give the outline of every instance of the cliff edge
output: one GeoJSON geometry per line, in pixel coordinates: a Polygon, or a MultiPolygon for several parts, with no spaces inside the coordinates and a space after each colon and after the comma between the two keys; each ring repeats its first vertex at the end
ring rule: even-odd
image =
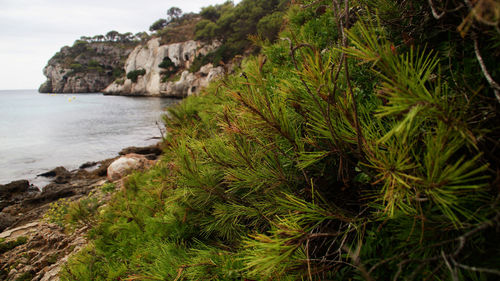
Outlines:
{"type": "Polygon", "coordinates": [[[122,43],[112,42],[89,42],[78,40],[72,47],[65,46],[51,58],[43,71],[44,75],[47,77],[47,81],[40,86],[39,93],[79,93],[100,92],[116,79],[123,74],[123,66],[127,57],[136,45],[135,42],[122,43]]]}

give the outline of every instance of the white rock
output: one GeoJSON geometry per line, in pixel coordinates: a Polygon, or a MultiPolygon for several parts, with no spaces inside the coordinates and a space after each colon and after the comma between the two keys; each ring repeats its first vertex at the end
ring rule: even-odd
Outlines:
{"type": "Polygon", "coordinates": [[[141,170],[150,167],[155,161],[149,160],[142,155],[134,154],[128,154],[121,157],[110,164],[107,170],[107,178],[111,181],[115,181],[120,179],[129,174],[133,171],[137,170],[141,170]]]}
{"type": "Polygon", "coordinates": [[[216,74],[223,73],[223,67],[215,68],[210,64],[205,66],[200,70],[201,74],[194,74],[187,71],[182,72],[180,80],[162,83],[162,69],[158,66],[167,56],[174,64],[182,69],[188,69],[197,56],[204,55],[214,50],[220,46],[220,42],[215,42],[208,44],[192,40],[184,42],[165,45],[160,45],[160,38],[150,39],[145,45],[138,45],[130,54],[125,64],[125,69],[126,73],[140,69],[145,69],[146,73],[138,78],[135,84],[130,79],[126,79],[123,83],[119,84],[115,82],[110,85],[103,91],[108,94],[129,95],[164,96],[170,96],[183,97],[198,92],[201,88],[206,86],[210,80],[219,76],[210,74],[213,69],[217,69],[216,74]]]}

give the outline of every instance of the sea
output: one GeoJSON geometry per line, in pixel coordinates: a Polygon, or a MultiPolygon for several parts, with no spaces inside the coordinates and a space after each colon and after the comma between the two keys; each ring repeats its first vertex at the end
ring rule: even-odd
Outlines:
{"type": "Polygon", "coordinates": [[[41,94],[34,90],[0,90],[0,184],[5,184],[15,180],[26,179],[40,188],[47,184],[47,179],[37,176],[61,165],[69,170],[76,169],[83,163],[102,160],[116,156],[121,149],[131,146],[146,146],[158,142],[161,137],[163,128],[162,121],[166,108],[179,101],[175,99],[147,97],[106,96],[102,94],[41,94]]]}

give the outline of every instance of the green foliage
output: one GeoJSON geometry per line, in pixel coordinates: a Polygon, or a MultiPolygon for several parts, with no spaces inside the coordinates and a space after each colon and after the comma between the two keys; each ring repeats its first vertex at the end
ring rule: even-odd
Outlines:
{"type": "Polygon", "coordinates": [[[123,85],[125,83],[125,79],[124,78],[120,78],[115,80],[114,79],[114,83],[115,83],[119,85],[123,85]]]}
{"type": "Polygon", "coordinates": [[[163,59],[163,61],[157,66],[164,69],[162,72],[162,76],[163,76],[162,82],[169,78],[174,74],[178,72],[179,67],[176,66],[174,62],[172,62],[170,58],[168,56],[163,59]]]}
{"type": "Polygon", "coordinates": [[[163,29],[167,24],[168,23],[167,20],[163,19],[159,19],[153,23],[149,28],[149,29],[151,32],[163,29]]]}
{"type": "Polygon", "coordinates": [[[27,281],[32,280],[34,276],[33,277],[33,273],[29,272],[25,272],[15,279],[15,281],[27,281]]]}
{"type": "Polygon", "coordinates": [[[123,77],[125,75],[125,71],[121,68],[114,68],[112,71],[112,76],[115,80],[116,79],[123,77]]]}
{"type": "MultiPolygon", "coordinates": [[[[157,165],[145,173],[132,175],[99,216],[97,226],[90,232],[91,245],[71,259],[62,272],[62,278],[70,280],[343,280],[493,280],[498,277],[500,208],[496,178],[500,163],[494,154],[498,146],[498,104],[492,102],[485,83],[472,73],[475,51],[454,58],[452,70],[446,69],[447,59],[436,47],[443,45],[430,40],[428,46],[405,44],[393,17],[399,17],[398,8],[405,15],[430,15],[426,3],[403,8],[389,1],[376,0],[367,8],[355,7],[358,15],[351,21],[346,19],[345,8],[325,6],[322,1],[301,1],[287,11],[288,27],[280,35],[284,39],[274,43],[258,40],[262,53],[242,61],[242,72],[212,84],[200,96],[190,97],[168,110],[165,155],[157,165]],[[460,67],[469,68],[458,80],[452,77],[460,67]],[[369,10],[378,5],[387,13],[379,16],[369,10]]],[[[228,5],[227,11],[208,9],[205,18],[223,27],[233,19],[238,7],[228,5]]],[[[218,58],[211,54],[197,59],[199,67],[218,58]]],[[[257,13],[263,3],[257,1],[253,8],[243,1],[250,14],[257,13]]],[[[433,39],[432,31],[422,35],[419,25],[412,36],[433,39]]]]}
{"type": "Polygon", "coordinates": [[[113,183],[107,183],[103,184],[100,188],[104,193],[110,193],[114,191],[115,191],[116,187],[117,186],[113,183]]]}
{"type": "Polygon", "coordinates": [[[248,37],[252,35],[260,35],[271,41],[275,40],[282,24],[285,5],[290,1],[286,0],[257,0],[243,0],[235,6],[229,1],[224,4],[203,8],[200,14],[203,18],[196,26],[195,39],[208,41],[219,40],[223,42],[225,47],[224,52],[222,56],[224,59],[231,58],[236,54],[240,54],[249,47],[250,42],[248,37]]]}
{"type": "Polygon", "coordinates": [[[68,207],[68,211],[65,219],[69,224],[74,225],[86,225],[91,226],[94,220],[94,215],[101,204],[98,199],[90,194],[89,196],[74,202],[71,202],[68,207]]]}
{"type": "Polygon", "coordinates": [[[68,212],[68,209],[70,202],[68,199],[62,198],[64,199],[59,199],[58,201],[51,203],[50,202],[49,208],[45,213],[43,217],[47,222],[53,223],[61,227],[64,227],[66,223],[66,219],[65,218],[68,212]]]}
{"type": "Polygon", "coordinates": [[[204,19],[197,23],[196,26],[195,39],[198,40],[205,40],[207,41],[216,37],[216,33],[217,27],[216,23],[206,19],[204,19]]]}
{"type": "MultiPolygon", "coordinates": [[[[60,227],[66,229],[70,229],[84,225],[90,226],[94,224],[98,208],[103,205],[102,195],[92,192],[87,196],[75,201],[71,201],[68,199],[61,199],[50,204],[49,208],[43,216],[44,220],[56,224],[60,227]]],[[[114,184],[106,184],[101,186],[100,190],[105,193],[110,193],[115,189],[114,184]]]]}
{"type": "Polygon", "coordinates": [[[205,55],[201,55],[196,57],[188,70],[192,73],[198,72],[202,66],[210,63],[214,66],[219,66],[225,61],[227,61],[234,57],[236,54],[234,50],[233,51],[228,49],[227,45],[222,45],[222,46],[211,52],[205,55]]]}
{"type": "Polygon", "coordinates": [[[23,236],[19,236],[16,240],[5,242],[5,239],[0,239],[0,254],[2,254],[15,248],[18,246],[22,245],[27,243],[28,239],[28,238],[23,236]]]}
{"type": "Polygon", "coordinates": [[[70,69],[71,68],[73,72],[80,72],[84,70],[84,66],[82,64],[78,63],[73,63],[70,65],[70,69]]]}
{"type": "Polygon", "coordinates": [[[182,10],[180,8],[176,7],[171,7],[167,12],[168,18],[169,16],[170,21],[174,21],[178,19],[182,14],[182,10]]]}
{"type": "Polygon", "coordinates": [[[284,13],[282,12],[276,12],[271,14],[267,15],[260,19],[257,25],[257,32],[259,36],[272,42],[277,39],[278,33],[280,32],[283,21],[284,13]]]}
{"type": "Polygon", "coordinates": [[[167,69],[175,67],[175,65],[169,57],[165,57],[162,61],[158,66],[158,67],[162,68],[167,69]]]}
{"type": "Polygon", "coordinates": [[[134,70],[127,73],[127,79],[133,80],[131,81],[135,83],[136,83],[139,76],[146,74],[146,71],[143,69],[136,69],[138,70],[134,70]]]}

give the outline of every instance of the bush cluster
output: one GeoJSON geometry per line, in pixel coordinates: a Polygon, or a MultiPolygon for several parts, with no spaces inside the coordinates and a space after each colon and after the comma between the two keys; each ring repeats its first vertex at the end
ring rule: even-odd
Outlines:
{"type": "Polygon", "coordinates": [[[2,254],[19,246],[27,243],[28,239],[27,237],[21,236],[16,239],[16,240],[5,242],[4,238],[0,239],[0,254],[2,254]]]}
{"type": "MultiPolygon", "coordinates": [[[[411,1],[405,6],[394,1],[372,0],[364,1],[299,1],[286,12],[287,28],[279,34],[284,39],[274,43],[260,41],[261,53],[243,61],[242,72],[213,83],[202,95],[189,97],[169,110],[165,120],[168,130],[163,158],[153,169],[130,177],[99,217],[99,222],[89,235],[92,243],[70,261],[62,271],[62,279],[76,280],[377,280],[497,280],[500,261],[500,200],[498,187],[499,105],[491,79],[498,81],[498,75],[492,67],[498,59],[496,27],[486,24],[495,20],[479,6],[457,9],[459,2],[448,1],[445,6],[433,6],[437,1],[411,1]]],[[[205,11],[206,18],[218,18],[217,9],[205,11]]],[[[487,6],[499,12],[499,6],[487,6]]]]}
{"type": "Polygon", "coordinates": [[[236,54],[242,54],[251,44],[249,37],[251,35],[258,35],[264,39],[271,41],[275,40],[282,26],[284,11],[289,2],[288,0],[260,0],[256,1],[252,0],[243,0],[237,6],[229,1],[223,4],[203,8],[200,13],[202,20],[197,23],[195,33],[195,39],[209,41],[218,40],[222,42],[224,47],[219,53],[221,58],[226,62],[236,54]]]}
{"type": "Polygon", "coordinates": [[[138,70],[134,70],[127,73],[127,79],[133,80],[131,81],[135,83],[136,83],[139,76],[146,74],[146,71],[143,69],[136,69],[138,70]]]}
{"type": "Polygon", "coordinates": [[[179,68],[180,67],[176,66],[174,62],[167,56],[166,56],[158,66],[159,67],[163,69],[161,73],[162,75],[162,82],[164,82],[170,78],[170,77],[178,72],[179,68]]]}

